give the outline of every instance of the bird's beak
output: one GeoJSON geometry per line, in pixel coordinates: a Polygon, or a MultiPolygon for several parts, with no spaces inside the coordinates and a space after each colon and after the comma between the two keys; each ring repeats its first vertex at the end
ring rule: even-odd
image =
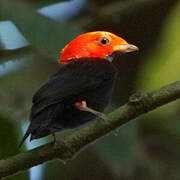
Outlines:
{"type": "Polygon", "coordinates": [[[114,46],[114,49],[112,50],[125,53],[130,52],[137,51],[140,49],[136,46],[131,44],[127,44],[123,45],[118,45],[114,46]]]}

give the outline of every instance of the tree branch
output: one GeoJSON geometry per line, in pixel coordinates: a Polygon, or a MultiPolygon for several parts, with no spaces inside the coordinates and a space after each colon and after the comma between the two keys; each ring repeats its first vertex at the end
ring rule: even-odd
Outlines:
{"type": "Polygon", "coordinates": [[[24,47],[16,49],[11,49],[13,50],[9,49],[0,49],[0,63],[4,62],[10,59],[12,60],[17,58],[21,56],[25,56],[32,53],[34,49],[30,46],[24,46],[24,47]]]}
{"type": "Polygon", "coordinates": [[[62,139],[58,141],[56,148],[54,148],[52,143],[49,143],[34,149],[14,156],[4,160],[0,160],[0,178],[9,176],[32,167],[40,164],[50,160],[57,159],[65,160],[66,161],[73,158],[79,151],[83,149],[88,145],[94,142],[101,137],[114,130],[125,123],[126,123],[135,118],[156,108],[166,104],[180,98],[180,81],[176,82],[168,85],[158,89],[145,93],[141,93],[139,92],[131,96],[128,103],[122,106],[111,113],[107,115],[105,120],[99,119],[73,132],[71,135],[63,137],[62,139]]]}

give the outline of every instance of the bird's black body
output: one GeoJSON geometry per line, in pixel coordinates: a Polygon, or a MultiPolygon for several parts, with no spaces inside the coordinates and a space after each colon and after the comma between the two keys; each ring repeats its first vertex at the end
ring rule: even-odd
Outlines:
{"type": "Polygon", "coordinates": [[[64,66],[45,83],[35,94],[33,98],[33,103],[30,116],[30,125],[23,139],[23,142],[31,134],[31,140],[43,137],[48,135],[52,133],[50,129],[54,132],[60,131],[64,129],[75,128],[95,119],[96,117],[95,115],[89,112],[79,110],[74,104],[80,101],[87,101],[87,106],[91,108],[101,112],[104,110],[108,103],[112,93],[113,84],[116,76],[116,69],[107,59],[89,58],[87,59],[79,59],[71,61],[70,63],[64,66]]]}

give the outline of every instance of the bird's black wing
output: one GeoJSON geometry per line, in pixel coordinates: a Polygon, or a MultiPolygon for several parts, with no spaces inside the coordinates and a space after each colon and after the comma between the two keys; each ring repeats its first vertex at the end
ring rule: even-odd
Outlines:
{"type": "MultiPolygon", "coordinates": [[[[96,60],[89,61],[85,60],[81,60],[64,66],[43,85],[35,94],[33,98],[33,103],[30,117],[31,123],[22,140],[19,146],[21,146],[25,139],[41,124],[41,119],[43,118],[38,118],[38,114],[47,108],[53,107],[53,105],[68,101],[68,102],[75,97],[79,96],[83,93],[93,90],[97,88],[101,88],[102,83],[108,79],[110,75],[114,74],[114,68],[106,60],[102,60],[94,61],[96,60]]],[[[49,117],[44,117],[47,118],[49,117]]]]}
{"type": "Polygon", "coordinates": [[[98,67],[93,67],[86,65],[70,64],[72,65],[67,65],[61,69],[60,69],[58,73],[51,77],[48,82],[43,85],[35,94],[33,98],[33,104],[31,114],[31,119],[47,107],[65,100],[87,91],[88,90],[94,89],[100,86],[103,81],[103,71],[101,70],[97,70],[98,67]]]}

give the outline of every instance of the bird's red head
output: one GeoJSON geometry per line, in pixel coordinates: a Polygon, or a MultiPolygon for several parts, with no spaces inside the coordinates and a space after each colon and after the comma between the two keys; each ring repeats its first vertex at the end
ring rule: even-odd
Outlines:
{"type": "Polygon", "coordinates": [[[123,39],[110,32],[98,31],[94,31],[96,32],[90,32],[83,34],[79,36],[73,40],[67,45],[65,47],[62,51],[62,54],[58,61],[61,63],[67,63],[73,60],[73,59],[86,58],[92,57],[99,58],[103,58],[105,59],[114,52],[118,51],[121,52],[130,52],[138,50],[136,46],[129,44],[123,39]]]}

